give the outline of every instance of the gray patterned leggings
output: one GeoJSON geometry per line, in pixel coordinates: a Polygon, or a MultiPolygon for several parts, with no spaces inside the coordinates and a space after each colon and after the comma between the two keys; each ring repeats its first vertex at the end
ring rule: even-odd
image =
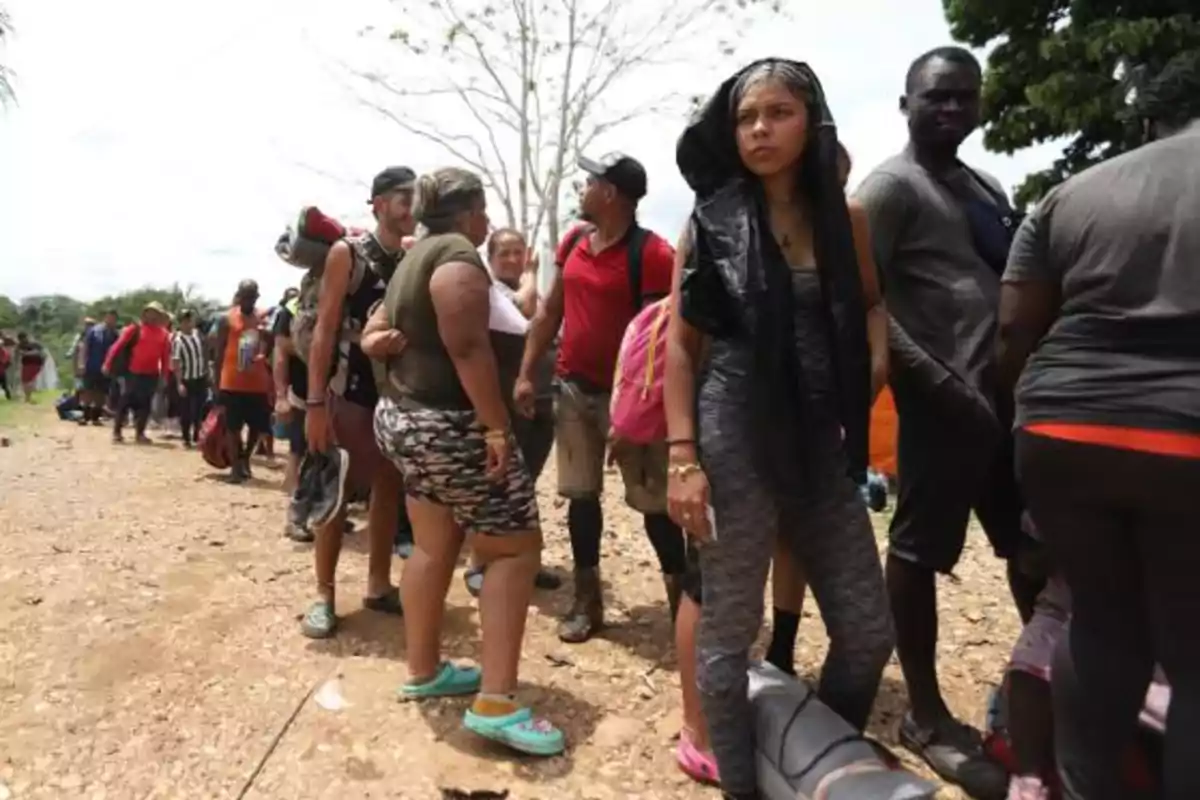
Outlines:
{"type": "Polygon", "coordinates": [[[832,450],[814,484],[822,490],[804,492],[813,498],[799,510],[783,515],[776,499],[757,477],[744,439],[721,432],[720,412],[707,417],[701,412],[703,462],[710,485],[718,538],[699,549],[704,596],[698,637],[698,684],[724,791],[731,793],[753,792],[756,788],[755,719],[747,695],[748,655],[763,622],[765,584],[777,535],[786,538],[804,569],[830,638],[830,647],[820,676],[819,698],[854,726],[864,728],[868,720],[883,672],[893,650],[894,637],[878,550],[866,508],[845,471],[839,446],[832,450]]]}

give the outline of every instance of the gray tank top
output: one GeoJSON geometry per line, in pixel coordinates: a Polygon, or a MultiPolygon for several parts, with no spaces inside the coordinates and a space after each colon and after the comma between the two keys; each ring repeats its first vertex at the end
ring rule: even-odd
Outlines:
{"type": "MultiPolygon", "coordinates": [[[[812,400],[810,411],[818,440],[813,446],[841,450],[841,425],[836,393],[831,344],[819,275],[814,269],[792,269],[795,345],[807,390],[812,400]]],[[[709,439],[713,434],[728,440],[717,446],[728,446],[731,440],[750,441],[751,414],[747,402],[753,369],[753,344],[745,338],[713,340],[701,375],[698,396],[698,411],[703,424],[707,420],[708,431],[702,431],[701,439],[709,439]]]]}
{"type": "Polygon", "coordinates": [[[819,275],[815,269],[792,269],[795,343],[797,354],[809,394],[812,399],[812,410],[821,431],[830,429],[838,431],[840,441],[840,416],[838,408],[830,336],[819,275]]]}

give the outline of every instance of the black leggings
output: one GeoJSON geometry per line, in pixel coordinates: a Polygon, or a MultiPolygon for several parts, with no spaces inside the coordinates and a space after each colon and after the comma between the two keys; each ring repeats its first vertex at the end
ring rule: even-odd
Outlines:
{"type": "MultiPolygon", "coordinates": [[[[592,569],[599,566],[603,523],[603,515],[600,499],[576,499],[570,501],[568,507],[568,524],[575,569],[592,569]]],[[[662,573],[668,575],[684,575],[686,567],[684,536],[681,529],[665,514],[644,514],[643,518],[645,530],[658,559],[662,573]]]]}
{"type": "Polygon", "coordinates": [[[114,416],[114,433],[120,435],[125,422],[127,413],[133,412],[136,433],[139,437],[144,435],[150,415],[152,401],[158,386],[159,379],[158,375],[146,375],[130,374],[124,378],[124,389],[114,416]]]}
{"type": "Polygon", "coordinates": [[[180,398],[179,414],[182,437],[185,442],[195,442],[202,424],[203,411],[208,399],[208,378],[186,379],[182,384],[185,390],[184,396],[180,398]]]}
{"type": "Polygon", "coordinates": [[[1059,642],[1052,670],[1057,755],[1065,800],[1118,800],[1126,795],[1120,779],[1121,754],[1134,738],[1138,717],[1156,660],[1163,666],[1172,688],[1164,755],[1164,800],[1200,799],[1200,761],[1194,754],[1200,731],[1200,531],[1195,504],[1200,487],[1200,459],[1176,458],[1048,438],[1022,432],[1017,440],[1018,470],[1029,511],[1071,588],[1074,611],[1067,636],[1059,642]]]}

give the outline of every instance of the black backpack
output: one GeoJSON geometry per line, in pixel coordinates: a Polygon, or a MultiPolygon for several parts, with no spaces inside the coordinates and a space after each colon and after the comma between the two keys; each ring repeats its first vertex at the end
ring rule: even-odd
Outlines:
{"type": "Polygon", "coordinates": [[[141,323],[134,323],[134,330],[129,339],[114,356],[112,360],[112,364],[110,372],[113,377],[124,377],[128,375],[131,356],[133,350],[140,338],[141,327],[141,323]]]}

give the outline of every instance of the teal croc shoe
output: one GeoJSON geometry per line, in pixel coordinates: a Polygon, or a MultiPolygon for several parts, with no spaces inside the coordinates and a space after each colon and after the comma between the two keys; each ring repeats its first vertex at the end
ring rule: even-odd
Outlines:
{"type": "Polygon", "coordinates": [[[331,637],[335,634],[337,626],[337,619],[332,602],[320,600],[312,604],[302,619],[301,628],[303,635],[311,639],[326,639],[331,637]]]}
{"type": "Polygon", "coordinates": [[[535,717],[529,708],[521,708],[511,714],[499,717],[481,716],[468,709],[464,717],[463,725],[468,730],[490,740],[498,742],[524,754],[540,756],[553,756],[561,754],[565,747],[564,733],[544,718],[535,717]]]}
{"type": "Polygon", "coordinates": [[[481,671],[475,667],[460,667],[448,662],[443,662],[435,676],[429,681],[418,684],[407,683],[401,686],[397,693],[400,700],[404,701],[475,694],[479,691],[481,683],[481,671]]]}

